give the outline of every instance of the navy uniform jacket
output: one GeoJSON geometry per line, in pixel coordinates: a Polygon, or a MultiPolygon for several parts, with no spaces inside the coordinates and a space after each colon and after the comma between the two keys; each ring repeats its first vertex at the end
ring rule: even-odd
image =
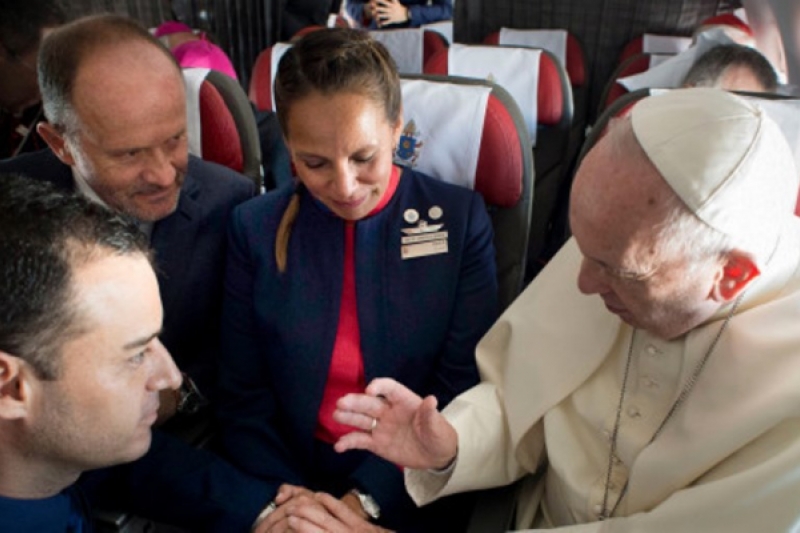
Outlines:
{"type": "MultiPolygon", "coordinates": [[[[395,24],[386,27],[390,28],[407,26],[412,27],[418,27],[424,24],[453,19],[453,0],[434,0],[429,6],[427,0],[400,0],[401,4],[409,8],[411,16],[411,20],[410,24],[395,24]]],[[[363,18],[363,10],[366,0],[351,0],[347,2],[347,10],[349,15],[356,21],[361,22],[363,18]]],[[[370,20],[370,28],[377,28],[376,21],[370,20]]]]}
{"type": "MultiPolygon", "coordinates": [[[[219,354],[219,328],[226,243],[226,225],[233,207],[254,195],[254,185],[244,177],[224,167],[190,156],[187,175],[180,194],[178,206],[174,213],[154,224],[150,242],[155,252],[157,276],[164,309],[164,326],[161,341],[170,352],[181,370],[188,373],[206,396],[214,396],[213,386],[215,382],[216,360],[219,354]]],[[[48,149],[0,162],[0,172],[14,172],[52,183],[64,191],[76,190],[71,168],[60,160],[48,149]]]]}
{"type": "MultiPolygon", "coordinates": [[[[314,475],[315,430],[337,330],[343,274],[344,222],[304,190],[291,235],[286,273],[278,274],[274,249],[276,230],[293,191],[288,186],[238,206],[231,220],[222,332],[224,363],[220,369],[220,398],[218,405],[223,448],[229,459],[242,469],[271,482],[276,490],[282,481],[305,486],[314,475]]],[[[491,223],[481,197],[465,188],[445,184],[405,168],[393,197],[379,213],[355,223],[355,258],[357,305],[366,382],[378,377],[393,377],[421,395],[436,394],[441,408],[456,395],[479,382],[473,348],[497,316],[497,291],[491,223]],[[422,221],[445,225],[438,231],[448,231],[448,253],[403,260],[401,256],[402,229],[414,226],[404,220],[405,211],[415,209],[422,221]],[[437,205],[443,214],[438,221],[431,218],[428,211],[437,205]]],[[[350,475],[350,484],[374,496],[384,516],[390,516],[394,504],[407,501],[400,468],[368,453],[350,475]]]]}

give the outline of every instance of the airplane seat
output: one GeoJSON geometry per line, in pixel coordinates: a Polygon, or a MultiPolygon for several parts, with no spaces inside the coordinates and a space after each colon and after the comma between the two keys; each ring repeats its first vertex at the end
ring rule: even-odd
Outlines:
{"type": "Polygon", "coordinates": [[[502,87],[487,81],[447,76],[402,75],[404,127],[394,161],[444,181],[472,188],[482,194],[491,218],[494,231],[500,309],[504,310],[518,295],[523,285],[533,193],[533,162],[526,127],[518,106],[502,87]],[[452,113],[455,104],[462,112],[452,113]]]}
{"type": "Polygon", "coordinates": [[[526,269],[526,282],[534,277],[548,258],[543,256],[551,236],[552,218],[564,188],[569,186],[567,180],[570,161],[568,152],[573,111],[571,89],[565,70],[552,53],[546,50],[523,47],[509,47],[453,45],[448,51],[435,54],[425,66],[426,74],[443,74],[489,78],[508,90],[511,85],[517,88],[510,93],[517,96],[517,102],[528,126],[528,131],[531,138],[535,172],[534,201],[526,269]],[[537,77],[533,90],[519,84],[520,72],[531,71],[536,62],[538,57],[538,70],[534,73],[537,77]],[[451,56],[455,52],[459,53],[475,54],[475,58],[452,65],[451,56]],[[505,72],[512,78],[509,86],[504,84],[509,82],[495,67],[501,64],[507,64],[505,72]],[[527,98],[535,92],[537,97],[533,101],[527,98]],[[517,61],[517,65],[508,62],[517,61]]]}
{"type": "Polygon", "coordinates": [[[747,36],[753,38],[753,30],[747,23],[733,13],[728,12],[710,17],[702,21],[697,28],[701,28],[713,26],[728,26],[737,29],[747,36]]]}
{"type": "Polygon", "coordinates": [[[663,35],[646,33],[629,41],[624,47],[617,61],[617,65],[620,65],[630,58],[642,53],[666,55],[675,55],[687,49],[691,44],[691,37],[671,35],[663,35]]]}
{"type": "Polygon", "coordinates": [[[614,118],[622,117],[628,114],[637,101],[656,93],[665,91],[655,89],[645,88],[623,94],[604,109],[589,132],[579,154],[576,164],[576,170],[588,152],[606,132],[609,122],[614,118]]]}
{"type": "Polygon", "coordinates": [[[423,65],[435,54],[443,50],[446,50],[449,46],[447,39],[440,33],[436,31],[435,30],[423,30],[423,65]]]}
{"type": "Polygon", "coordinates": [[[582,86],[586,84],[588,75],[584,51],[580,41],[572,34],[566,31],[565,52],[563,59],[557,51],[547,46],[546,40],[538,41],[537,34],[542,33],[542,30],[530,29],[532,30],[515,30],[522,34],[517,42],[501,42],[501,32],[499,31],[490,33],[484,40],[484,44],[497,45],[531,46],[545,48],[552,52],[562,63],[565,66],[571,85],[576,86],[582,86]]]}
{"type": "MultiPolygon", "coordinates": [[[[565,68],[572,88],[573,104],[573,119],[567,151],[567,164],[563,171],[570,177],[580,149],[585,138],[589,107],[589,85],[587,61],[582,44],[574,34],[565,30],[517,29],[503,28],[499,31],[491,33],[484,39],[484,44],[503,45],[528,46],[547,49],[554,54],[565,68]]],[[[566,209],[560,204],[568,202],[570,183],[566,181],[562,186],[557,209],[566,209]]],[[[547,248],[560,247],[560,243],[550,242],[547,248]]],[[[546,258],[552,254],[545,253],[546,258]]],[[[564,232],[554,228],[555,231],[564,232]]]]}
{"type": "Polygon", "coordinates": [[[250,178],[259,188],[261,181],[261,154],[255,117],[245,94],[237,82],[222,73],[206,69],[184,69],[184,76],[187,81],[188,119],[188,131],[190,152],[203,159],[223,165],[250,178]]]}
{"type": "Polygon", "coordinates": [[[295,41],[310,33],[320,30],[328,28],[322,25],[311,25],[300,29],[291,37],[290,41],[294,42],[295,41]]]}
{"type": "MultiPolygon", "coordinates": [[[[253,67],[248,93],[249,98],[259,111],[274,111],[274,104],[272,91],[279,61],[282,56],[292,45],[288,43],[276,43],[275,45],[267,48],[259,54],[253,67]]],[[[413,68],[416,74],[422,73],[422,66],[430,57],[448,48],[447,40],[438,32],[431,30],[410,29],[412,31],[402,30],[385,30],[384,35],[388,34],[391,40],[378,37],[394,57],[398,50],[403,46],[402,42],[412,39],[420,39],[422,54],[418,66],[413,68]],[[396,41],[399,45],[395,46],[396,41]]],[[[303,35],[326,28],[320,26],[311,26],[299,31],[297,35],[303,35]]]]}
{"type": "Polygon", "coordinates": [[[273,85],[277,70],[278,65],[284,53],[292,47],[292,43],[278,42],[260,52],[257,57],[252,70],[248,91],[248,96],[251,102],[255,105],[257,110],[262,111],[274,111],[275,109],[273,90],[273,85]]]}
{"type": "Polygon", "coordinates": [[[620,79],[647,71],[653,64],[655,55],[648,53],[639,53],[628,58],[616,68],[610,77],[604,88],[599,101],[600,105],[596,117],[595,125],[599,122],[600,118],[611,105],[617,100],[629,92],[626,87],[619,83],[620,79]]]}

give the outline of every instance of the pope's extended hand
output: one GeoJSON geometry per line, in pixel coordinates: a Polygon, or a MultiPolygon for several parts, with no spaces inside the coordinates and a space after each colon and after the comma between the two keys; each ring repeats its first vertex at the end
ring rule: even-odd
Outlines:
{"type": "Polygon", "coordinates": [[[458,442],[457,432],[438,411],[436,397],[430,396],[423,399],[396,381],[386,378],[379,378],[369,384],[364,394],[349,394],[339,399],[333,415],[335,420],[359,429],[340,438],[334,448],[339,452],[354,449],[364,449],[402,466],[415,469],[444,468],[456,457],[458,442]]]}

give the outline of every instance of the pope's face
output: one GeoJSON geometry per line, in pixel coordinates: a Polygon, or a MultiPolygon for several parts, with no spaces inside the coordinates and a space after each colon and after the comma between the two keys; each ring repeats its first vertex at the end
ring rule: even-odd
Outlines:
{"type": "Polygon", "coordinates": [[[579,289],[586,294],[596,294],[602,299],[607,309],[632,326],[643,329],[664,339],[670,339],[683,334],[712,316],[721,305],[712,295],[722,272],[722,259],[701,261],[676,251],[676,247],[665,248],[656,229],[664,220],[664,211],[659,208],[651,187],[617,186],[621,184],[658,184],[664,182],[650,163],[633,163],[615,155],[601,142],[581,166],[573,187],[570,210],[570,222],[574,237],[584,257],[577,281],[579,289]]]}
{"type": "Polygon", "coordinates": [[[74,304],[77,308],[80,333],[63,345],[58,375],[55,380],[34,380],[32,384],[34,403],[26,423],[28,427],[26,449],[31,456],[62,470],[81,471],[133,460],[143,455],[148,449],[159,403],[159,390],[179,387],[181,376],[172,359],[157,337],[161,329],[162,313],[156,278],[147,259],[137,254],[128,256],[107,255],[76,268],[73,273],[74,304]]]}

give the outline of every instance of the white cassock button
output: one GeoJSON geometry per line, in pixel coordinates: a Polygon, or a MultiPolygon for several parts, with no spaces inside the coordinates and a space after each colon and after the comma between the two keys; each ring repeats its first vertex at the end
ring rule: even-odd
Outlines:
{"type": "Polygon", "coordinates": [[[641,414],[639,410],[638,407],[634,406],[632,406],[627,409],[627,413],[629,417],[634,418],[638,418],[642,415],[641,414]]]}
{"type": "Polygon", "coordinates": [[[655,345],[649,344],[646,348],[647,353],[652,356],[655,356],[660,354],[661,353],[659,349],[654,346],[655,345]]]}

